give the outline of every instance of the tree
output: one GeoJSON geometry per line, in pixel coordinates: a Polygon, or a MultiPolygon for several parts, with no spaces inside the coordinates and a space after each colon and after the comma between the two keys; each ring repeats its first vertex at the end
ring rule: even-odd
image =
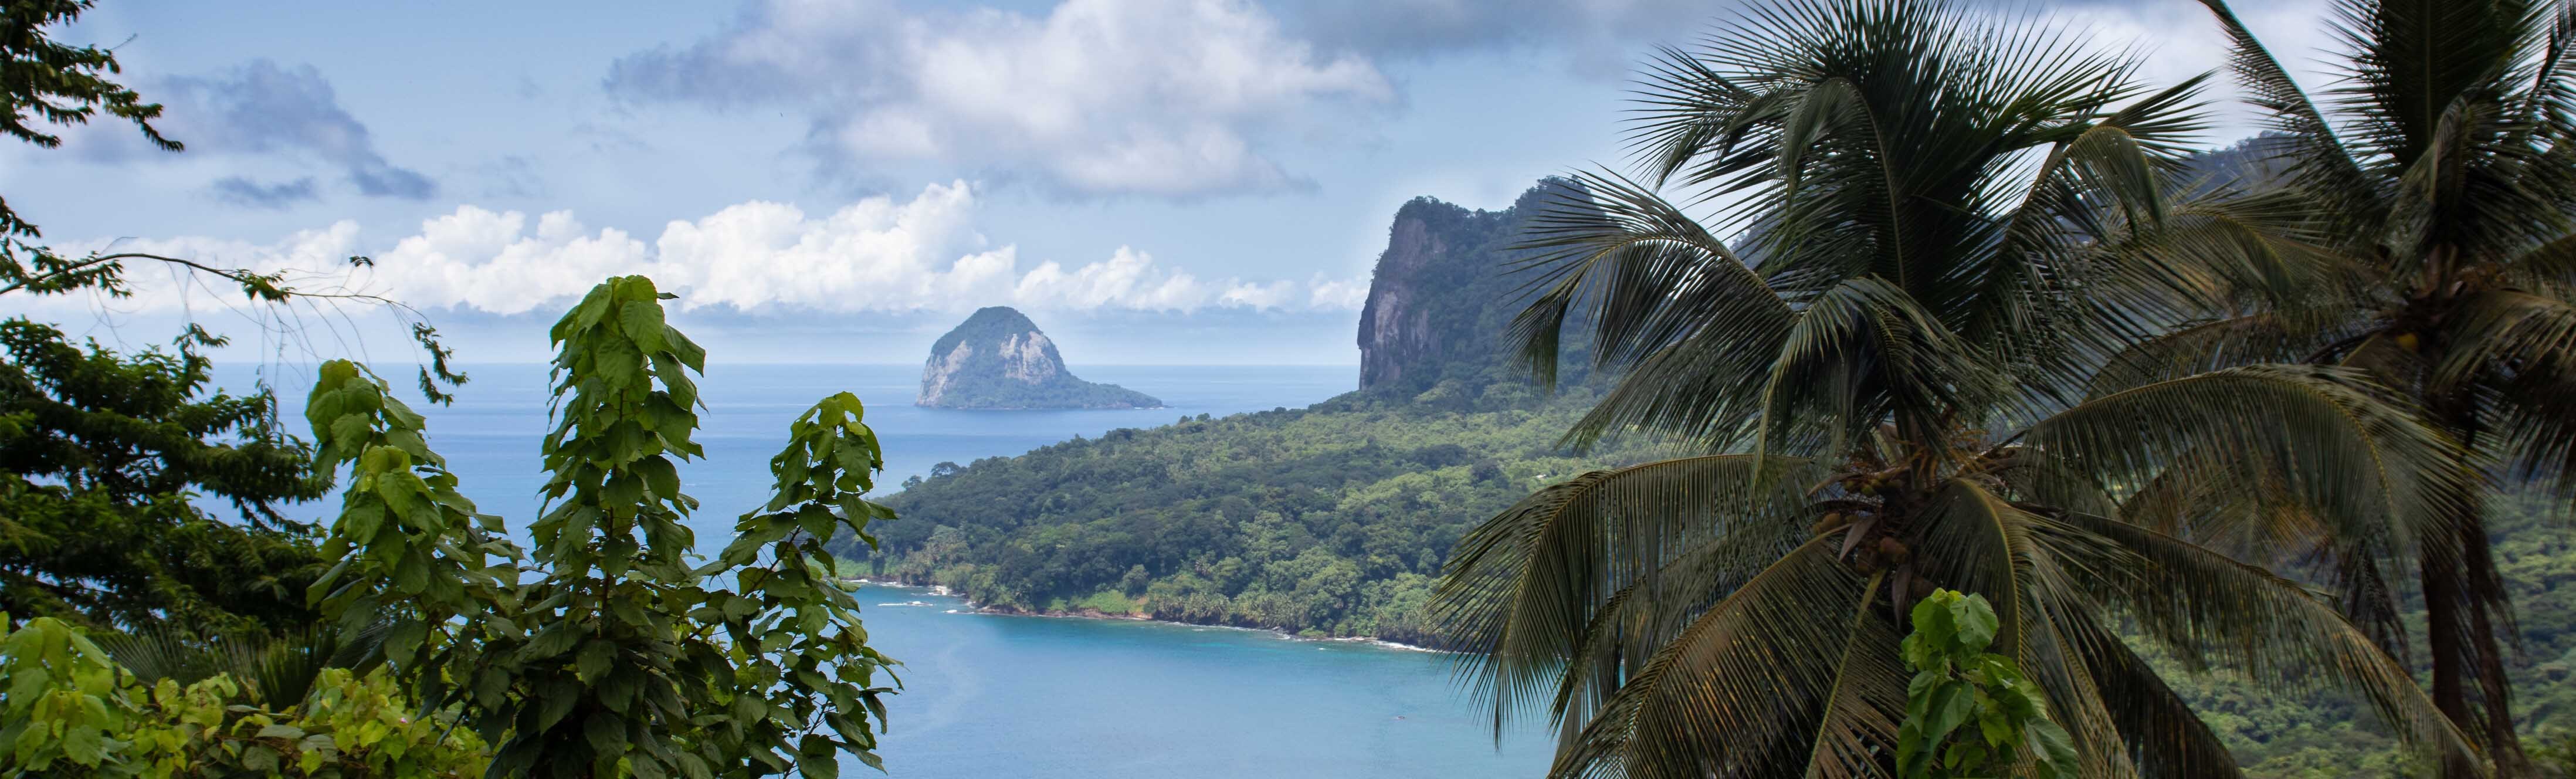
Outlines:
{"type": "Polygon", "coordinates": [[[426,440],[424,422],[358,364],[326,363],[307,410],[325,464],[348,469],[348,487],[325,549],[337,562],[311,590],[326,614],[346,625],[387,618],[385,660],[428,708],[459,706],[495,751],[492,770],[499,776],[837,775],[840,753],[876,766],[874,729],[886,716],[877,675],[895,664],[869,647],[844,572],[822,545],[842,530],[873,544],[866,525],[894,514],[864,499],[884,458],[857,398],[845,392],[825,398],[790,424],[788,445],[771,462],[777,490],[768,505],[740,516],[733,541],[704,565],[691,565],[696,539],[687,522],[699,503],[681,491],[676,462],[703,455],[693,439],[704,350],[664,322],[660,293],[648,278],[627,275],[602,282],[554,326],[555,429],[543,441],[548,511],[528,526],[535,545],[524,553],[503,538],[501,518],[478,514],[426,440]]]}
{"type": "Polygon", "coordinates": [[[301,593],[322,569],[314,528],[279,514],[278,503],[319,498],[330,482],[310,467],[308,447],[276,429],[268,393],[204,395],[211,364],[184,338],[175,353],[155,350],[124,356],[94,344],[75,348],[58,329],[12,319],[0,325],[0,477],[0,610],[25,618],[56,617],[96,627],[130,628],[167,621],[199,634],[284,630],[314,618],[301,593]],[[241,523],[219,520],[191,501],[199,496],[227,501],[241,511],[241,523]]]}
{"type": "MultiPolygon", "coordinates": [[[[2233,42],[2233,69],[2273,130],[2260,144],[2276,173],[2266,181],[2315,217],[2312,246],[2284,260],[2324,265],[2333,284],[2264,284],[2140,351],[2150,365],[2201,365],[2248,359],[2297,359],[2358,369],[2420,402],[2435,423],[2516,478],[2546,479],[2562,493],[2576,489],[2576,238],[2576,7],[2562,0],[2471,0],[2431,3],[2354,0],[2339,3],[2330,23],[2341,48],[2329,60],[2343,78],[2323,105],[2311,99],[2221,0],[2204,0],[2233,42]]],[[[2493,564],[2483,509],[2472,502],[2417,546],[2429,553],[2394,565],[2414,568],[2426,601],[2433,697],[2448,715],[2483,742],[2499,769],[2517,776],[2531,772],[2515,734],[2498,633],[2512,631],[2509,595],[2493,564]]],[[[2370,605],[2372,621],[2394,622],[2396,610],[2385,592],[2370,605]]],[[[2390,564],[2360,553],[2341,564],[2375,569],[2390,564]]],[[[2465,776],[2472,767],[2453,763],[2443,775],[2465,776]]],[[[2382,632],[2402,639],[2404,627],[2390,624],[2382,632]]]]}
{"type": "Polygon", "coordinates": [[[2228,750],[2122,638],[2125,625],[2190,666],[2233,669],[2262,689],[2358,692],[2391,728],[2427,752],[2475,753],[2401,666],[2334,607],[2298,584],[2131,517],[2155,509],[2224,521],[2271,507],[2368,543],[2401,546],[2471,488],[2455,446],[2355,369],[2282,363],[2127,382],[2102,368],[2109,355],[2196,310],[2296,226],[2296,212],[2214,191],[2181,174],[2199,80],[2154,90],[2132,80],[2137,65],[2059,29],[1916,0],[1779,0],[1746,11],[1694,51],[1668,50],[1648,73],[1632,139],[1647,181],[1604,172],[1580,177],[1588,194],[1539,219],[1528,245],[1548,252],[1525,265],[1535,297],[1514,324],[1529,364],[1550,376],[1563,330],[1587,331],[1594,364],[1619,378],[1567,437],[1578,444],[1633,430],[1691,455],[1582,475],[1529,496],[1461,539],[1432,608],[1502,722],[1538,708],[1561,729],[1554,776],[1895,776],[1910,673],[1896,649],[1908,609],[1938,587],[1985,596],[1999,614],[1992,652],[2012,660],[2072,736],[2078,775],[2204,778],[2238,773],[2228,750]],[[1664,184],[1695,188],[1715,218],[1705,223],[1655,193],[1664,184]]]}

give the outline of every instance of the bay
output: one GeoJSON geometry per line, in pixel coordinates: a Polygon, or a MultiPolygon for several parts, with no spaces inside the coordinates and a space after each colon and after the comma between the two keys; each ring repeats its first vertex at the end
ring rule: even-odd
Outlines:
{"type": "Polygon", "coordinates": [[[1355,642],[1297,640],[1262,631],[1131,621],[973,614],[958,600],[917,590],[872,586],[861,589],[871,644],[906,663],[883,750],[889,775],[900,778],[1037,777],[1144,779],[1362,777],[1496,777],[1540,775],[1547,764],[1548,746],[1534,734],[1517,734],[1497,748],[1490,725],[1455,683],[1450,656],[1355,642]]]}
{"type": "MultiPolygon", "coordinates": [[[[914,589],[869,585],[860,594],[871,644],[905,663],[882,749],[888,774],[902,779],[1244,777],[1481,777],[1543,773],[1549,749],[1539,733],[1517,733],[1497,745],[1490,723],[1455,681],[1448,656],[1366,643],[1294,640],[1269,632],[1146,622],[979,615],[961,600],[914,589]]],[[[1214,416],[1307,405],[1346,391],[1357,382],[1354,366],[1088,366],[1080,375],[1152,394],[1172,405],[1166,409],[1081,411],[960,411],[914,407],[918,367],[888,365],[715,364],[702,379],[701,441],[709,456],[683,465],[684,490],[704,503],[691,523],[705,552],[725,543],[735,516],[766,501],[772,485],[767,467],[792,419],[825,395],[849,390],[867,404],[866,420],[883,440],[887,465],[878,494],[943,462],[968,463],[1125,427],[1149,427],[1204,413],[1214,416]]],[[[448,458],[465,494],[518,529],[536,515],[542,474],[537,443],[549,428],[545,365],[467,365],[473,378],[451,406],[428,406],[406,388],[404,398],[427,416],[431,445],[448,458]]],[[[278,387],[288,428],[303,433],[300,412],[311,366],[227,366],[218,370],[218,383],[238,390],[263,377],[278,387]]],[[[335,499],[290,508],[290,514],[319,521],[337,504],[335,499]]],[[[853,761],[845,776],[879,776],[853,761]]]]}

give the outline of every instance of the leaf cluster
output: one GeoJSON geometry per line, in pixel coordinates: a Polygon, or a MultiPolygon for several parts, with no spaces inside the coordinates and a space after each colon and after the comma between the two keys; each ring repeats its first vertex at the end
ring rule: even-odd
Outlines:
{"type": "Polygon", "coordinates": [[[263,776],[327,779],[371,777],[468,777],[482,774],[490,753],[474,732],[457,730],[446,713],[420,714],[383,670],[361,673],[344,668],[320,669],[301,694],[266,695],[227,672],[189,680],[136,674],[67,622],[39,617],[13,631],[0,628],[0,709],[9,724],[0,727],[0,772],[11,776],[186,777],[263,776]]]}
{"type": "Polygon", "coordinates": [[[1918,602],[1910,615],[1914,629],[1900,645],[1900,655],[1916,673],[1907,690],[1907,717],[1900,728],[1896,758],[1900,775],[1909,779],[1943,779],[2015,775],[2018,768],[2028,763],[2028,775],[2048,779],[2078,777],[2076,751],[2068,734],[2047,716],[2045,692],[2025,678],[2011,658],[1985,651],[1993,642],[2001,623],[1983,596],[1941,589],[1918,602]]]}
{"type": "Polygon", "coordinates": [[[692,373],[703,370],[706,353],[663,320],[662,294],[644,277],[605,280],[555,325],[555,428],[543,440],[547,511],[529,526],[534,543],[525,553],[502,540],[500,520],[476,513],[425,441],[421,418],[387,396],[385,384],[347,362],[326,365],[309,410],[325,461],[348,467],[352,483],[329,543],[340,562],[311,595],[327,614],[346,622],[389,617],[385,656],[425,706],[457,706],[495,749],[492,770],[500,775],[591,776],[837,775],[841,753],[876,765],[874,730],[886,717],[877,676],[894,663],[866,646],[855,603],[822,548],[825,540],[892,514],[863,498],[883,457],[855,396],[827,397],[791,425],[789,446],[772,462],[779,493],[767,506],[741,517],[734,541],[713,559],[693,565],[696,538],[687,523],[699,503],[682,492],[676,462],[703,454],[693,435],[700,405],[692,373]]]}

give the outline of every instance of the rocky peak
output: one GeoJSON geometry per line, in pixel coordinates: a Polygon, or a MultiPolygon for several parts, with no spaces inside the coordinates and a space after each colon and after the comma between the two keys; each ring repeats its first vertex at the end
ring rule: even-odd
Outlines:
{"type": "Polygon", "coordinates": [[[988,307],[979,310],[935,342],[926,361],[917,406],[981,409],[1091,408],[1161,408],[1160,400],[1115,386],[1082,381],[1067,371],[1055,343],[1024,315],[1010,307],[988,307]]]}
{"type": "Polygon", "coordinates": [[[1378,260],[1358,327],[1357,342],[1362,352],[1360,389],[1420,393],[1449,378],[1477,386],[1503,379],[1509,373],[1505,338],[1527,279],[1507,273],[1526,220],[1562,199],[1582,194],[1571,181],[1550,178],[1523,193],[1510,208],[1499,211],[1471,210],[1428,197],[1417,198],[1398,209],[1389,231],[1389,244],[1378,260]]]}

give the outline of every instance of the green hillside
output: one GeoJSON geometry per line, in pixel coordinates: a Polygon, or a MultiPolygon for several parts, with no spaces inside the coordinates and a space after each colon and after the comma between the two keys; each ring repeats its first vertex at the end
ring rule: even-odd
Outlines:
{"type": "Polygon", "coordinates": [[[946,585],[981,603],[1001,609],[1134,614],[1172,620],[1281,629],[1319,636],[1365,636],[1410,643],[1428,642],[1417,613],[1449,549],[1466,529],[1547,481],[1619,459],[1615,456],[1572,457],[1553,444],[1588,398],[1574,397],[1532,408],[1488,407],[1435,397],[1436,390],[1414,398],[1352,393],[1309,408],[1207,418],[1059,443],[1018,457],[982,459],[954,473],[914,484],[886,501],[906,519],[879,525],[880,553],[845,541],[837,548],[907,582],[946,585]]]}

